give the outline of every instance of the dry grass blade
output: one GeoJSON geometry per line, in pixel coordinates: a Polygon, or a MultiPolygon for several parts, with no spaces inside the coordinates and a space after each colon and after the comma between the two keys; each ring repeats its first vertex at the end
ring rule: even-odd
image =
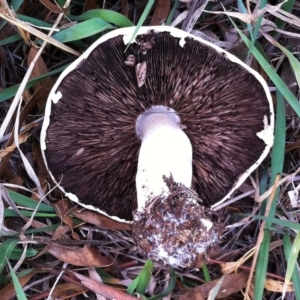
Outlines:
{"type": "MultiPolygon", "coordinates": [[[[246,14],[234,12],[233,12],[215,11],[214,12],[210,12],[210,13],[215,14],[225,14],[227,16],[236,18],[248,24],[250,24],[255,21],[258,15],[254,16],[256,15],[250,14],[246,14]]],[[[209,11],[204,11],[207,12],[209,11]]]]}
{"type": "Polygon", "coordinates": [[[289,60],[291,66],[294,72],[294,73],[298,86],[300,86],[300,63],[298,59],[289,51],[279,43],[273,38],[269,35],[265,33],[263,33],[264,37],[272,44],[281,50],[286,56],[289,60]]]}
{"type": "MultiPolygon", "coordinates": [[[[27,32],[28,32],[43,40],[48,43],[52,44],[57,47],[76,56],[80,56],[80,53],[65,45],[59,42],[47,35],[38,30],[26,23],[16,18],[9,16],[6,12],[2,10],[2,12],[0,9],[0,17],[5,20],[19,28],[21,28],[27,32]]],[[[50,36],[54,31],[54,29],[51,33],[50,36]]],[[[64,15],[62,14],[61,18],[64,15]]]]}
{"type": "Polygon", "coordinates": [[[296,26],[299,28],[300,28],[300,21],[298,17],[293,14],[287,12],[279,8],[285,3],[283,2],[276,6],[273,6],[268,4],[266,5],[265,10],[276,17],[288,23],[289,24],[296,26]]]}
{"type": "MultiPolygon", "coordinates": [[[[12,144],[12,145],[4,149],[0,150],[0,160],[2,159],[8,154],[14,151],[17,147],[15,143],[12,144]]],[[[25,133],[20,133],[18,136],[18,144],[22,144],[22,143],[26,142],[29,136],[25,133]]]]}
{"type": "Polygon", "coordinates": [[[203,1],[193,1],[191,6],[189,10],[188,9],[188,14],[186,18],[185,17],[184,22],[182,26],[182,29],[188,32],[191,32],[195,24],[201,15],[207,5],[210,1],[211,0],[207,0],[203,1]]]}
{"type": "MultiPolygon", "coordinates": [[[[291,174],[286,176],[280,180],[279,179],[278,186],[280,186],[287,182],[293,182],[294,177],[300,173],[300,166],[295,172],[291,174]]],[[[272,194],[273,190],[273,186],[272,186],[263,194],[259,196],[256,200],[256,202],[260,202],[259,203],[263,201],[272,194]]]]}
{"type": "MultiPolygon", "coordinates": [[[[25,87],[30,77],[36,61],[43,51],[47,43],[47,42],[46,38],[41,47],[32,61],[25,75],[16,95],[15,95],[14,99],[6,116],[1,126],[0,131],[0,138],[1,140],[11,119],[13,119],[13,115],[17,107],[19,102],[21,101],[21,97],[25,89],[25,87]]],[[[60,14],[57,19],[53,27],[54,30],[63,16],[63,14],[60,14]]],[[[4,15],[0,11],[0,17],[2,17],[5,19],[11,20],[12,19],[4,15]]],[[[53,33],[53,31],[50,31],[48,35],[48,36],[43,34],[48,40],[53,33]]],[[[17,20],[16,23],[17,23],[22,21],[17,20]]],[[[79,55],[78,51],[75,55],[79,55]]],[[[40,32],[35,29],[33,30],[35,31],[40,32]]]]}

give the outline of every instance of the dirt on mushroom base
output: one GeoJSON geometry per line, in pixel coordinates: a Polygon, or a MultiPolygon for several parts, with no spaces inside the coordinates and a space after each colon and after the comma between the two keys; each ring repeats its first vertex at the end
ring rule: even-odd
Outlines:
{"type": "Polygon", "coordinates": [[[222,233],[222,225],[213,223],[209,210],[200,204],[201,201],[195,192],[181,184],[174,182],[172,176],[164,179],[169,189],[167,193],[156,197],[148,202],[145,208],[141,211],[137,211],[134,215],[134,222],[132,226],[133,237],[136,242],[137,246],[142,254],[156,261],[163,262],[174,267],[183,267],[181,268],[193,267],[200,268],[205,261],[205,257],[217,251],[222,233]]]}

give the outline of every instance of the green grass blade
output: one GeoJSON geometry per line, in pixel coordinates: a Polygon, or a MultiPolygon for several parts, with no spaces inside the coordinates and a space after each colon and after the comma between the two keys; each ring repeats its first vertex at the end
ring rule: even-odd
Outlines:
{"type": "Polygon", "coordinates": [[[58,3],[60,7],[64,7],[65,3],[66,5],[67,0],[57,0],[57,4],[58,3]]]}
{"type": "Polygon", "coordinates": [[[8,191],[9,195],[15,203],[24,207],[35,209],[39,203],[38,212],[44,212],[55,213],[55,211],[53,207],[44,203],[40,203],[37,201],[25,196],[13,191],[9,190],[8,191]]]}
{"type": "MultiPolygon", "coordinates": [[[[286,131],[286,124],[285,107],[283,97],[281,93],[278,90],[276,94],[277,98],[277,102],[276,115],[274,143],[271,156],[271,169],[270,188],[274,184],[277,174],[281,174],[283,169],[285,151],[286,131]]],[[[277,188],[276,194],[270,210],[269,217],[273,218],[275,214],[277,198],[279,193],[279,188],[277,188]]],[[[271,222],[266,221],[266,227],[270,226],[271,222]]]]}
{"type": "Polygon", "coordinates": [[[10,273],[15,289],[18,300],[27,300],[27,298],[24,292],[23,291],[22,287],[15,273],[8,260],[7,259],[8,268],[9,266],[10,273]]]}
{"type": "Polygon", "coordinates": [[[175,0],[175,1],[171,10],[167,19],[166,24],[166,25],[170,25],[173,19],[174,15],[179,3],[179,0],[175,0]]]}
{"type": "MultiPolygon", "coordinates": [[[[49,231],[53,231],[57,229],[61,224],[59,223],[60,224],[55,224],[46,226],[39,228],[33,229],[29,229],[24,232],[24,236],[25,235],[40,233],[44,233],[49,231]]],[[[2,233],[2,236],[5,237],[10,237],[17,236],[20,234],[18,233],[2,233]]],[[[73,222],[76,223],[81,224],[82,222],[82,221],[80,222],[73,222]]],[[[75,219],[74,219],[75,221],[77,220],[75,219]]]]}
{"type": "MultiPolygon", "coordinates": [[[[261,21],[262,23],[263,16],[259,16],[261,17],[258,17],[255,23],[255,26],[253,30],[252,41],[252,42],[249,49],[250,49],[250,52],[255,43],[258,35],[259,30],[261,26],[261,21]]],[[[267,2],[266,0],[261,0],[260,2],[259,9],[262,9],[266,6],[267,2]]]]}
{"type": "Polygon", "coordinates": [[[131,44],[135,37],[138,31],[142,25],[143,25],[151,10],[153,5],[154,5],[155,0],[149,0],[142,14],[134,31],[126,48],[125,51],[126,52],[130,44],[131,44]]]}
{"type": "Polygon", "coordinates": [[[129,27],[134,25],[128,18],[121,14],[117,12],[111,10],[103,9],[94,9],[86,12],[78,16],[68,15],[69,19],[73,21],[85,21],[94,18],[99,18],[107,22],[115,25],[121,27],[129,27]]]}
{"type": "MultiPolygon", "coordinates": [[[[300,224],[298,223],[294,223],[290,221],[284,220],[283,220],[276,218],[268,216],[269,217],[262,216],[258,216],[254,215],[253,218],[253,219],[264,220],[270,224],[274,224],[278,225],[282,227],[289,228],[295,230],[299,230],[300,232],[300,224]]],[[[238,216],[242,216],[246,217],[247,215],[249,218],[249,215],[243,214],[237,214],[238,216]]]]}
{"type": "MultiPolygon", "coordinates": [[[[19,260],[23,254],[23,249],[14,249],[11,254],[10,257],[11,260],[19,260]]],[[[27,248],[26,250],[25,257],[28,258],[34,257],[34,256],[38,254],[39,251],[35,250],[37,249],[31,248],[27,248]]]]}
{"type": "MultiPolygon", "coordinates": [[[[248,14],[247,8],[246,7],[243,1],[242,0],[238,0],[238,7],[240,11],[244,14],[248,14]]],[[[240,21],[243,25],[244,29],[246,26],[248,30],[251,37],[251,40],[253,40],[253,38],[252,25],[248,23],[243,23],[245,22],[240,21]]]]}
{"type": "MultiPolygon", "coordinates": [[[[288,0],[288,1],[284,3],[281,7],[282,10],[287,12],[291,13],[292,10],[294,6],[295,2],[295,0],[288,0]]],[[[278,29],[283,29],[286,24],[286,22],[285,21],[278,18],[276,18],[275,23],[278,29]]]]}
{"type": "Polygon", "coordinates": [[[10,8],[11,6],[13,10],[16,11],[20,8],[24,1],[25,0],[12,0],[10,4],[10,8]]]}
{"type": "Polygon", "coordinates": [[[298,86],[300,86],[300,63],[298,59],[288,50],[280,44],[274,40],[271,42],[277,47],[285,54],[288,59],[291,66],[294,72],[294,73],[298,86]]]}
{"type": "Polygon", "coordinates": [[[147,288],[149,284],[151,279],[154,266],[153,262],[151,260],[147,260],[143,271],[141,274],[140,279],[136,288],[136,292],[140,294],[145,294],[147,288]]]}
{"type": "Polygon", "coordinates": [[[11,255],[12,252],[19,241],[19,239],[6,239],[0,246],[0,274],[1,274],[6,264],[6,259],[9,259],[11,255]]]}
{"type": "Polygon", "coordinates": [[[47,22],[43,21],[30,17],[26,16],[27,15],[17,14],[17,17],[22,21],[27,22],[34,25],[39,27],[52,28],[53,25],[47,22]]]}
{"type": "Polygon", "coordinates": [[[88,20],[78,24],[76,24],[71,27],[61,31],[53,35],[52,37],[56,40],[62,43],[66,43],[67,42],[80,40],[84,38],[89,37],[108,29],[113,29],[114,27],[110,24],[106,22],[99,18],[94,18],[89,20],[88,20]]]}
{"type": "MultiPolygon", "coordinates": [[[[283,98],[281,94],[277,90],[277,103],[275,129],[274,145],[272,150],[271,163],[271,172],[270,187],[274,184],[277,174],[281,174],[282,172],[284,160],[285,142],[285,138],[286,134],[285,130],[286,126],[285,122],[285,108],[283,98]]],[[[254,299],[262,299],[263,295],[264,288],[264,284],[266,277],[267,268],[269,253],[269,248],[271,233],[267,231],[265,231],[263,239],[261,246],[259,250],[257,262],[255,275],[254,294],[254,299]]],[[[279,188],[277,188],[275,195],[268,217],[273,218],[275,214],[276,204],[277,199],[279,192],[279,188]]],[[[267,220],[266,223],[266,228],[268,228],[272,223],[267,220]]]]}
{"type": "MultiPolygon", "coordinates": [[[[45,213],[37,212],[33,215],[36,217],[47,218],[52,218],[57,217],[57,214],[52,213],[45,213]]],[[[19,217],[19,216],[16,212],[11,209],[4,208],[4,217],[19,217]]],[[[33,211],[25,210],[19,210],[20,214],[26,217],[31,217],[33,213],[33,211]]]]}
{"type": "MultiPolygon", "coordinates": [[[[37,77],[30,80],[28,82],[26,85],[26,89],[27,89],[33,86],[38,83],[43,79],[50,76],[60,73],[65,69],[67,68],[69,64],[66,64],[66,65],[54,70],[37,77]]],[[[0,92],[0,103],[10,98],[15,96],[16,93],[20,86],[20,84],[17,84],[17,85],[7,88],[1,91],[0,92]]]]}
{"type": "MultiPolygon", "coordinates": [[[[256,58],[260,65],[264,70],[273,82],[274,83],[276,87],[285,98],[290,105],[294,110],[299,117],[300,117],[300,104],[297,99],[283,81],[268,62],[263,56],[257,49],[256,47],[252,47],[251,51],[255,58],[256,58]]],[[[249,39],[243,34],[235,24],[232,20],[232,23],[248,48],[250,47],[251,43],[249,39]]]]}
{"type": "MultiPolygon", "coordinates": [[[[257,40],[258,33],[261,26],[261,23],[263,19],[263,16],[259,16],[261,17],[258,17],[255,23],[254,29],[251,32],[251,41],[249,46],[249,50],[247,59],[249,58],[252,52],[252,48],[253,48],[257,40]]],[[[262,9],[266,6],[267,2],[266,0],[261,0],[259,6],[260,9],[262,9]]],[[[251,27],[251,24],[250,25],[251,27]]]]}
{"type": "Polygon", "coordinates": [[[154,266],[153,262],[151,260],[147,260],[143,269],[140,273],[128,287],[127,290],[128,293],[131,294],[135,291],[140,294],[145,294],[146,289],[150,282],[154,266]]]}
{"type": "MultiPolygon", "coordinates": [[[[259,187],[259,194],[261,195],[265,192],[266,192],[268,187],[269,173],[269,158],[267,158],[264,163],[264,168],[261,175],[259,187]]],[[[259,211],[261,215],[263,215],[266,207],[266,201],[264,201],[261,204],[259,211]]]]}
{"type": "Polygon", "coordinates": [[[0,46],[7,45],[14,42],[22,40],[22,38],[19,34],[15,34],[0,41],[0,46]]]}
{"type": "Polygon", "coordinates": [[[285,297],[287,286],[288,282],[289,283],[295,269],[297,269],[297,261],[300,249],[300,232],[298,231],[297,235],[291,248],[290,252],[288,256],[287,263],[287,267],[285,277],[285,283],[283,289],[283,300],[285,297]]]}
{"type": "Polygon", "coordinates": [[[161,293],[155,296],[150,297],[149,300],[160,300],[169,295],[170,295],[173,290],[175,286],[176,281],[176,277],[175,270],[172,268],[170,268],[170,272],[171,278],[168,287],[161,293]]]}
{"type": "Polygon", "coordinates": [[[206,264],[203,264],[202,269],[203,274],[205,281],[206,282],[210,282],[211,280],[210,276],[209,271],[206,264]]]}
{"type": "Polygon", "coordinates": [[[271,234],[270,232],[265,232],[264,235],[263,240],[260,247],[258,255],[257,260],[255,271],[254,284],[254,299],[263,299],[264,284],[266,279],[266,275],[268,262],[269,254],[269,246],[270,242],[271,234]]]}
{"type": "Polygon", "coordinates": [[[52,224],[54,225],[50,225],[35,229],[29,229],[24,232],[25,235],[32,234],[40,233],[44,233],[49,231],[53,231],[57,229],[60,224],[52,224]]]}
{"type": "MultiPolygon", "coordinates": [[[[296,299],[296,300],[300,300],[300,278],[298,273],[298,269],[295,262],[295,264],[293,266],[292,276],[292,280],[294,287],[294,292],[296,299]]],[[[288,233],[286,233],[283,238],[283,244],[285,256],[287,261],[288,261],[291,253],[292,248],[292,244],[288,233]]],[[[292,268],[292,265],[288,266],[288,268],[292,268]]],[[[299,231],[298,234],[299,236],[299,231]]],[[[295,240],[294,243],[295,245],[295,240]]]]}

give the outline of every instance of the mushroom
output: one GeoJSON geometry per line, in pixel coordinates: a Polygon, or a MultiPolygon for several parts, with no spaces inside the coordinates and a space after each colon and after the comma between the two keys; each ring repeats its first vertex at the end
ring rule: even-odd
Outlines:
{"type": "Polygon", "coordinates": [[[50,175],[67,197],[84,206],[125,222],[132,222],[135,209],[135,224],[133,232],[139,248],[143,254],[151,252],[150,257],[162,260],[175,266],[199,266],[201,260],[209,249],[214,249],[220,238],[221,228],[212,221],[211,212],[207,207],[227,200],[267,155],[273,142],[274,116],[271,97],[266,83],[260,75],[233,55],[210,43],[173,27],[140,27],[134,42],[125,50],[134,32],[134,27],[115,30],[101,37],[62,73],[50,94],[46,105],[45,118],[41,134],[41,144],[44,160],[50,175]],[[176,241],[167,241],[163,249],[156,242],[165,240],[166,232],[153,232],[164,227],[173,228],[173,233],[181,227],[181,233],[176,241]],[[186,251],[191,251],[192,245],[198,245],[193,256],[177,259],[186,251]],[[168,216],[167,225],[153,223],[153,219],[161,220],[168,216]],[[152,230],[148,235],[141,232],[141,226],[152,230]],[[191,240],[193,236],[199,236],[199,241],[191,240]],[[183,217],[178,215],[180,210],[185,212],[183,217]],[[154,218],[153,210],[159,212],[154,218]],[[172,209],[172,213],[163,209],[172,209]],[[188,228],[194,224],[197,228],[188,228]]]}

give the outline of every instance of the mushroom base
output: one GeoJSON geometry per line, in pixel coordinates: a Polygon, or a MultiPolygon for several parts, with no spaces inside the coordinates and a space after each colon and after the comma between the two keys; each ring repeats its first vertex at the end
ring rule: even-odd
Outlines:
{"type": "Polygon", "coordinates": [[[135,212],[132,228],[133,235],[140,253],[156,261],[161,261],[174,267],[183,267],[181,268],[193,267],[200,268],[205,261],[205,257],[211,253],[216,251],[220,240],[222,231],[221,226],[213,223],[207,209],[199,203],[200,201],[196,193],[192,190],[179,183],[175,183],[172,178],[165,179],[169,192],[156,197],[152,201],[148,201],[146,206],[143,210],[135,212]]]}

